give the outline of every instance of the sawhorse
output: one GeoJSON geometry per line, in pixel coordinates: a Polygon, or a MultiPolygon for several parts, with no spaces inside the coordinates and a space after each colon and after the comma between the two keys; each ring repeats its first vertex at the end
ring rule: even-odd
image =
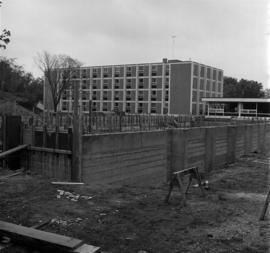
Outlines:
{"type": "Polygon", "coordinates": [[[205,196],[205,193],[202,185],[201,178],[200,174],[199,173],[198,167],[193,167],[174,172],[172,174],[169,184],[169,191],[164,201],[166,203],[168,203],[174,185],[177,185],[182,195],[183,199],[183,204],[185,207],[186,203],[186,194],[187,194],[193,178],[196,179],[201,190],[203,196],[205,196]],[[186,190],[184,190],[184,186],[183,184],[182,177],[185,175],[189,175],[189,182],[187,186],[186,190]]]}

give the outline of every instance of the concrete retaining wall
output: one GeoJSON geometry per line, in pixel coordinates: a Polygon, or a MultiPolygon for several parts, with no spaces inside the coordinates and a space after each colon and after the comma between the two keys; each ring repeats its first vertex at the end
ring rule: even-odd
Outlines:
{"type": "Polygon", "coordinates": [[[150,132],[119,133],[113,134],[93,135],[83,136],[82,175],[83,181],[92,184],[105,184],[110,183],[121,184],[152,180],[163,180],[166,178],[168,145],[167,131],[154,131],[150,132]]]}
{"type": "MultiPolygon", "coordinates": [[[[185,129],[178,129],[158,130],[150,132],[115,133],[92,135],[86,135],[82,137],[82,181],[91,185],[99,185],[112,184],[116,185],[133,183],[140,184],[144,184],[155,181],[157,183],[164,182],[168,179],[172,172],[193,166],[199,166],[206,172],[219,167],[227,163],[231,163],[241,156],[256,151],[261,152],[270,147],[270,124],[263,124],[223,126],[214,126],[185,129]]],[[[65,181],[71,180],[71,151],[43,148],[32,147],[30,150],[30,169],[34,172],[65,181]]]]}
{"type": "Polygon", "coordinates": [[[171,172],[194,166],[198,166],[206,172],[219,167],[227,163],[231,163],[241,156],[250,152],[259,151],[263,151],[265,147],[265,139],[270,130],[270,125],[262,124],[254,124],[250,125],[207,127],[184,129],[172,129],[161,131],[108,134],[83,136],[82,178],[85,183],[94,184],[120,184],[133,182],[140,183],[155,178],[160,181],[164,181],[170,176],[171,172]]]}

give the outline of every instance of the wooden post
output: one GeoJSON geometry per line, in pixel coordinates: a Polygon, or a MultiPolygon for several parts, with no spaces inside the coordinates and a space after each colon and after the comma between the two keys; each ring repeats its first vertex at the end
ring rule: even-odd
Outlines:
{"type": "Polygon", "coordinates": [[[260,220],[264,220],[265,215],[267,210],[268,204],[269,206],[270,196],[270,187],[265,201],[260,217],[260,220]]]}
{"type": "Polygon", "coordinates": [[[81,180],[81,176],[82,156],[82,132],[81,125],[82,127],[81,116],[81,110],[79,110],[79,86],[75,84],[74,84],[73,88],[74,94],[74,101],[73,122],[73,136],[72,141],[73,139],[72,150],[72,161],[71,176],[71,180],[74,181],[80,182],[81,180]]]}

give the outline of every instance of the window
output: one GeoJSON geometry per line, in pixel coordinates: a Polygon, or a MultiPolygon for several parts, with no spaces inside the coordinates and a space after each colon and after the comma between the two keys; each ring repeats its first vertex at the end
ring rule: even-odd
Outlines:
{"type": "Polygon", "coordinates": [[[114,99],[117,100],[119,100],[119,97],[120,95],[118,91],[115,91],[114,95],[114,99]]]}
{"type": "Polygon", "coordinates": [[[144,79],[139,79],[139,88],[142,89],[144,88],[144,79]]]}
{"type": "Polygon", "coordinates": [[[82,78],[87,78],[87,74],[86,69],[83,69],[82,72],[82,78]]]}
{"type": "Polygon", "coordinates": [[[218,71],[218,80],[221,81],[222,79],[222,71],[218,71]]]}
{"type": "Polygon", "coordinates": [[[83,102],[82,105],[82,109],[84,112],[89,110],[88,103],[89,102],[83,102]]]}
{"type": "Polygon", "coordinates": [[[103,89],[108,89],[108,80],[103,80],[103,89]]]}
{"type": "Polygon", "coordinates": [[[115,79],[115,83],[114,87],[115,89],[119,89],[120,87],[120,80],[119,79],[115,79]]]}
{"type": "Polygon", "coordinates": [[[109,70],[106,66],[104,69],[103,67],[103,72],[106,73],[110,72],[107,70],[109,70]]]}
{"type": "Polygon", "coordinates": [[[169,99],[169,92],[170,91],[166,90],[165,95],[165,101],[168,101],[169,99]]]}
{"type": "Polygon", "coordinates": [[[139,101],[143,100],[143,91],[139,91],[138,96],[138,100],[141,100],[139,101]]]}
{"type": "Polygon", "coordinates": [[[197,78],[193,78],[193,89],[197,89],[198,87],[198,79],[197,78]]]}
{"type": "Polygon", "coordinates": [[[200,76],[203,77],[204,77],[204,75],[205,67],[203,66],[201,66],[200,71],[200,76]]]}
{"type": "Polygon", "coordinates": [[[210,82],[211,81],[207,80],[206,85],[206,90],[209,91],[210,91],[210,82]]]}
{"type": "Polygon", "coordinates": [[[156,113],[156,104],[153,104],[152,102],[151,107],[151,113],[156,113]]]}
{"type": "Polygon", "coordinates": [[[166,77],[165,82],[165,88],[168,89],[169,87],[169,78],[166,77]]]}
{"type": "Polygon", "coordinates": [[[103,100],[108,100],[108,92],[107,91],[103,91],[103,100]]]}
{"type": "Polygon", "coordinates": [[[200,90],[204,90],[204,79],[200,79],[200,90]]]}
{"type": "Polygon", "coordinates": [[[68,102],[62,102],[62,109],[63,111],[67,111],[68,109],[68,102]]]}
{"type": "Polygon", "coordinates": [[[131,108],[130,103],[126,103],[126,112],[129,113],[130,113],[131,109],[130,110],[130,106],[131,108]]]}
{"type": "Polygon", "coordinates": [[[192,105],[192,114],[196,114],[196,104],[194,102],[192,105]]]}
{"type": "Polygon", "coordinates": [[[143,113],[143,103],[139,103],[138,106],[138,113],[143,113]]]}
{"type": "Polygon", "coordinates": [[[126,100],[131,100],[131,91],[126,91],[126,100]]]}
{"type": "Polygon", "coordinates": [[[89,92],[83,91],[82,94],[82,100],[88,100],[89,98],[89,92]]]}
{"type": "Polygon", "coordinates": [[[216,70],[214,68],[213,73],[213,80],[216,80],[217,76],[216,74],[216,70]]]}
{"type": "Polygon", "coordinates": [[[157,93],[154,89],[152,92],[151,90],[151,99],[152,101],[156,101],[157,97],[157,93]]]}
{"type": "Polygon", "coordinates": [[[204,92],[200,92],[200,100],[201,102],[201,98],[205,97],[204,96],[204,92]]]}
{"type": "Polygon", "coordinates": [[[131,85],[132,81],[131,79],[127,79],[126,86],[127,89],[131,89],[131,85]]]}
{"type": "Polygon", "coordinates": [[[207,77],[209,80],[211,76],[210,73],[211,75],[210,68],[207,68],[207,77]]]}
{"type": "Polygon", "coordinates": [[[131,67],[127,67],[126,70],[126,76],[129,77],[131,76],[131,67]]]}
{"type": "Polygon", "coordinates": [[[153,88],[157,88],[157,79],[156,78],[152,78],[151,88],[152,87],[153,88]]]}
{"type": "Polygon", "coordinates": [[[166,65],[165,75],[168,76],[170,72],[170,66],[168,65],[166,65]]]}
{"type": "Polygon", "coordinates": [[[115,71],[114,75],[115,77],[119,77],[120,75],[120,68],[118,65],[116,68],[115,66],[115,71]]]}
{"type": "Polygon", "coordinates": [[[157,74],[157,67],[158,66],[154,65],[152,67],[152,76],[156,76],[157,74]]]}
{"type": "Polygon", "coordinates": [[[97,80],[93,80],[93,89],[97,89],[97,80]]]}
{"type": "Polygon", "coordinates": [[[93,91],[92,100],[97,100],[97,92],[95,91],[93,91]]]}
{"type": "Polygon", "coordinates": [[[119,110],[119,103],[114,103],[114,110],[117,111],[119,110]]]}
{"type": "Polygon", "coordinates": [[[62,98],[63,100],[67,100],[69,97],[69,92],[66,90],[64,90],[62,94],[62,98]]]}
{"type": "Polygon", "coordinates": [[[221,83],[218,83],[218,92],[221,92],[221,83]]]}
{"type": "Polygon", "coordinates": [[[88,89],[88,86],[86,80],[83,80],[82,85],[82,89],[88,89]]]}
{"type": "Polygon", "coordinates": [[[93,70],[93,78],[97,78],[97,73],[98,71],[95,67],[93,70]]]}
{"type": "Polygon", "coordinates": [[[198,65],[196,64],[194,64],[193,74],[194,76],[198,76],[198,65]]]}
{"type": "Polygon", "coordinates": [[[198,92],[194,91],[192,93],[192,100],[193,102],[197,102],[197,93],[198,92]]]}
{"type": "Polygon", "coordinates": [[[108,104],[107,103],[103,103],[103,111],[108,111],[108,104]]]}
{"type": "Polygon", "coordinates": [[[139,66],[139,76],[144,76],[144,66],[139,66]]]}
{"type": "Polygon", "coordinates": [[[212,84],[212,91],[215,92],[216,90],[216,83],[214,81],[212,84]]]}

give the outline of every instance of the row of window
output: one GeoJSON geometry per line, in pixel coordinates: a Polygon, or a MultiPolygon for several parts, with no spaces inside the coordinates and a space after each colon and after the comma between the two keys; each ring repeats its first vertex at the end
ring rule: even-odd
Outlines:
{"type": "MultiPolygon", "coordinates": [[[[107,111],[118,111],[118,110],[122,111],[123,109],[123,103],[119,103],[117,102],[113,103],[113,105],[110,103],[105,103],[107,102],[103,103],[102,104],[102,111],[106,112],[107,111]]],[[[138,103],[137,113],[148,113],[148,104],[146,103],[138,103]]],[[[153,113],[161,113],[161,104],[151,103],[150,106],[150,112],[153,113]]],[[[125,111],[128,113],[133,112],[134,114],[135,110],[135,103],[126,103],[126,106],[125,111]]],[[[93,102],[91,106],[91,110],[94,111],[98,111],[100,110],[100,106],[101,104],[96,102],[93,102]]],[[[82,109],[85,113],[89,111],[89,103],[87,102],[83,102],[82,105],[82,109]]],[[[70,104],[67,102],[62,102],[62,111],[69,111],[69,106],[70,104]]],[[[167,113],[168,111],[168,104],[165,104],[164,107],[163,113],[167,113]]],[[[72,102],[71,106],[71,110],[73,110],[73,104],[72,102]]]]}
{"type": "MultiPolygon", "coordinates": [[[[151,88],[162,88],[162,79],[152,78],[151,81],[151,88]]],[[[138,81],[138,88],[143,88],[147,89],[148,87],[149,80],[144,78],[140,78],[138,81]]],[[[136,80],[134,79],[127,79],[126,82],[126,89],[135,89],[136,87],[136,80]]],[[[120,79],[115,79],[113,84],[114,89],[122,89],[124,84],[124,81],[120,79]]],[[[103,86],[102,84],[103,89],[110,89],[112,88],[112,84],[113,82],[111,80],[105,79],[107,80],[103,80],[103,86]]],[[[101,81],[93,80],[92,84],[92,88],[95,89],[100,89],[101,85],[101,81]]],[[[81,89],[90,89],[90,82],[84,81],[83,80],[81,89]]],[[[169,78],[165,78],[165,88],[169,88],[169,78]]],[[[80,85],[77,83],[73,84],[76,85],[80,85]]]]}
{"type": "Polygon", "coordinates": [[[211,69],[213,68],[202,66],[200,66],[200,72],[199,69],[199,65],[195,64],[194,63],[193,74],[195,76],[199,76],[205,78],[221,81],[222,80],[222,76],[223,74],[221,70],[211,69]]]}
{"type": "Polygon", "coordinates": [[[197,102],[199,99],[199,102],[201,98],[206,97],[222,97],[222,93],[215,93],[205,92],[201,92],[193,91],[192,96],[192,100],[193,102],[197,102]]]}
{"type": "Polygon", "coordinates": [[[200,82],[198,86],[198,80],[197,78],[193,78],[193,89],[198,90],[196,89],[211,91],[209,90],[221,92],[222,88],[222,83],[220,82],[212,82],[209,80],[207,80],[206,83],[204,79],[200,79],[200,82]]]}
{"type": "MultiPolygon", "coordinates": [[[[110,78],[114,75],[115,78],[116,77],[123,77],[124,75],[124,67],[120,67],[116,66],[114,68],[114,74],[113,73],[112,67],[94,68],[93,69],[92,74],[92,78],[101,78],[101,70],[103,70],[103,78],[110,78]]],[[[148,75],[155,76],[161,76],[162,74],[162,65],[152,65],[151,68],[151,74],[150,72],[149,74],[150,70],[149,66],[138,66],[138,76],[150,76],[148,75]]],[[[84,78],[90,78],[90,69],[82,69],[81,76],[80,74],[80,70],[77,69],[72,71],[71,76],[73,79],[84,78]]],[[[134,67],[126,67],[126,75],[127,77],[136,76],[136,66],[132,66],[134,67]]],[[[168,76],[169,74],[169,65],[166,65],[165,71],[165,75],[168,76]]]]}
{"type": "MultiPolygon", "coordinates": [[[[125,92],[121,91],[113,91],[115,92],[105,90],[102,92],[98,91],[94,91],[92,92],[92,99],[95,100],[99,100],[98,97],[99,99],[102,95],[104,100],[108,100],[114,93],[114,98],[120,100],[120,98],[123,98],[125,92]]],[[[149,93],[152,97],[159,97],[161,100],[162,94],[162,90],[150,90],[152,91],[144,90],[139,90],[138,93],[138,100],[142,97],[146,97],[147,98],[149,93]]],[[[136,91],[131,91],[127,90],[125,93],[126,96],[126,100],[130,100],[135,99],[136,91]]],[[[70,97],[69,92],[65,91],[62,95],[62,100],[65,100],[74,99],[74,94],[72,93],[70,97]]],[[[88,100],[90,99],[91,95],[88,91],[82,91],[81,95],[81,99],[84,100],[88,100]]],[[[168,99],[169,94],[169,90],[165,90],[164,94],[165,96],[165,100],[168,99]]]]}

